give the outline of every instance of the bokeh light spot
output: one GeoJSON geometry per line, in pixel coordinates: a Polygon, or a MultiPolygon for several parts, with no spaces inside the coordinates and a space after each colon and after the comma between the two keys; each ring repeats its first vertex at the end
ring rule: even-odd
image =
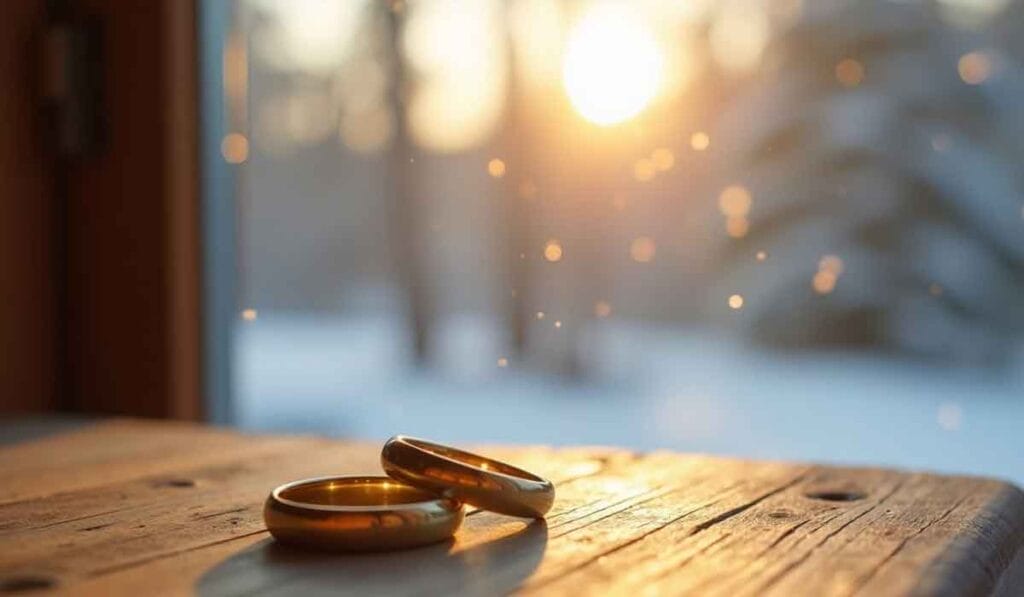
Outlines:
{"type": "Polygon", "coordinates": [[[247,160],[249,153],[249,146],[248,139],[243,135],[239,133],[230,133],[224,136],[221,145],[221,152],[226,162],[233,164],[239,164],[243,163],[247,160]]]}
{"type": "Polygon", "coordinates": [[[552,262],[557,262],[561,260],[563,256],[563,249],[560,243],[556,240],[550,240],[545,244],[544,251],[544,256],[547,261],[552,262]]]}
{"type": "Polygon", "coordinates": [[[744,299],[741,295],[737,294],[732,294],[728,299],[728,306],[734,310],[738,310],[742,308],[744,304],[744,299]]]}
{"type": "Polygon", "coordinates": [[[630,246],[630,255],[633,260],[640,263],[646,263],[650,262],[654,259],[656,252],[656,244],[650,237],[642,236],[633,240],[630,246]]]}
{"type": "MultiPolygon", "coordinates": [[[[409,137],[418,147],[437,153],[456,153],[479,147],[495,132],[502,120],[506,105],[509,69],[504,38],[504,7],[498,2],[477,1],[458,4],[458,8],[447,2],[409,2],[403,18],[402,50],[412,83],[408,89],[406,115],[409,137]]],[[[354,0],[342,4],[362,5],[354,0]]]]}
{"type": "Polygon", "coordinates": [[[506,172],[506,166],[505,162],[495,157],[488,162],[487,168],[489,175],[495,178],[500,178],[504,176],[506,172]]]}
{"type": "Polygon", "coordinates": [[[747,235],[749,231],[749,221],[746,217],[740,216],[731,216],[726,219],[726,233],[732,238],[741,238],[747,235]]]}
{"type": "Polygon", "coordinates": [[[972,85],[977,85],[983,83],[991,76],[993,68],[992,59],[987,53],[980,51],[976,51],[965,54],[958,60],[958,72],[962,80],[966,83],[972,85]]]}
{"type": "Polygon", "coordinates": [[[864,68],[861,62],[853,59],[844,59],[837,64],[835,68],[835,75],[837,79],[843,86],[851,88],[857,86],[863,81],[865,74],[864,68]]]}
{"type": "Polygon", "coordinates": [[[833,292],[837,281],[837,276],[831,272],[827,271],[818,271],[812,279],[812,286],[815,292],[824,295],[833,292]]]}
{"type": "Polygon", "coordinates": [[[675,162],[674,154],[668,148],[658,148],[652,152],[650,161],[651,161],[656,169],[660,171],[666,171],[672,168],[675,162]]]}
{"type": "Polygon", "coordinates": [[[752,202],[752,198],[750,193],[747,188],[741,185],[731,185],[722,190],[719,196],[719,207],[722,214],[731,217],[745,217],[749,212],[752,202]]]}
{"type": "Polygon", "coordinates": [[[712,54],[716,61],[727,69],[738,72],[750,70],[760,63],[763,50],[767,46],[771,30],[771,24],[765,9],[765,3],[748,0],[731,0],[722,2],[709,31],[709,40],[712,54]]]}

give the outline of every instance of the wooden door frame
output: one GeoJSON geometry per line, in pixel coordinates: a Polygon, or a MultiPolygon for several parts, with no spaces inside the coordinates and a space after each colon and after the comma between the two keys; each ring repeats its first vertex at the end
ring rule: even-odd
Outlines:
{"type": "Polygon", "coordinates": [[[203,363],[199,130],[197,0],[160,0],[150,3],[126,3],[113,0],[65,0],[71,15],[99,23],[102,41],[101,82],[106,143],[91,154],[72,159],[58,176],[66,177],[67,196],[62,198],[68,210],[67,261],[66,358],[67,402],[72,410],[92,414],[115,414],[197,420],[207,418],[203,363]]]}
{"type": "Polygon", "coordinates": [[[169,361],[168,414],[173,418],[197,420],[204,417],[206,410],[201,376],[203,351],[201,334],[199,144],[198,59],[197,11],[195,1],[165,0],[162,4],[163,11],[164,43],[163,81],[167,100],[165,107],[165,134],[167,169],[167,216],[165,220],[168,263],[166,268],[169,297],[167,319],[167,353],[169,361]]]}

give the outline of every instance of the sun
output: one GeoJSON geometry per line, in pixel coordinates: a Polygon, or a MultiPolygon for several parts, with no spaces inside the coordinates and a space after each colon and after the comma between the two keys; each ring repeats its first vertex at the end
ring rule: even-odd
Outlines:
{"type": "Polygon", "coordinates": [[[607,126],[622,122],[638,114],[651,102],[661,88],[664,59],[653,34],[635,14],[620,6],[598,4],[580,20],[569,34],[563,61],[563,80],[570,102],[584,118],[598,125],[607,126]]]}

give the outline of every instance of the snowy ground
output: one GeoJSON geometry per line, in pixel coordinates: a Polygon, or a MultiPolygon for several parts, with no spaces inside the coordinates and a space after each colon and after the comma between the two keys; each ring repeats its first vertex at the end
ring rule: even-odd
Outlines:
{"type": "Polygon", "coordinates": [[[502,442],[615,445],[641,449],[666,448],[750,457],[880,465],[1001,477],[1024,485],[1024,374],[943,367],[869,354],[819,353],[795,355],[754,351],[712,336],[646,329],[621,323],[586,331],[583,381],[533,375],[512,366],[460,377],[410,369],[405,344],[394,322],[263,315],[257,321],[241,325],[237,337],[235,410],[238,424],[250,429],[300,431],[379,439],[401,432],[452,442],[502,442]]]}

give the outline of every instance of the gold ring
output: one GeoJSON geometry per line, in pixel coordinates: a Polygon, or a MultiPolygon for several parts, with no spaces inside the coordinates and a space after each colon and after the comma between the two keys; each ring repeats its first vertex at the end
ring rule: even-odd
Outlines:
{"type": "Polygon", "coordinates": [[[405,483],[433,491],[479,508],[513,516],[541,518],[548,512],[554,500],[554,486],[550,481],[499,461],[428,441],[396,435],[384,445],[381,458],[383,468],[388,475],[405,483]]]}
{"type": "Polygon", "coordinates": [[[381,476],[348,476],[315,478],[288,483],[273,490],[265,502],[264,519],[268,530],[279,541],[331,550],[362,551],[402,549],[442,541],[451,537],[463,522],[464,513],[460,502],[381,476]]]}

